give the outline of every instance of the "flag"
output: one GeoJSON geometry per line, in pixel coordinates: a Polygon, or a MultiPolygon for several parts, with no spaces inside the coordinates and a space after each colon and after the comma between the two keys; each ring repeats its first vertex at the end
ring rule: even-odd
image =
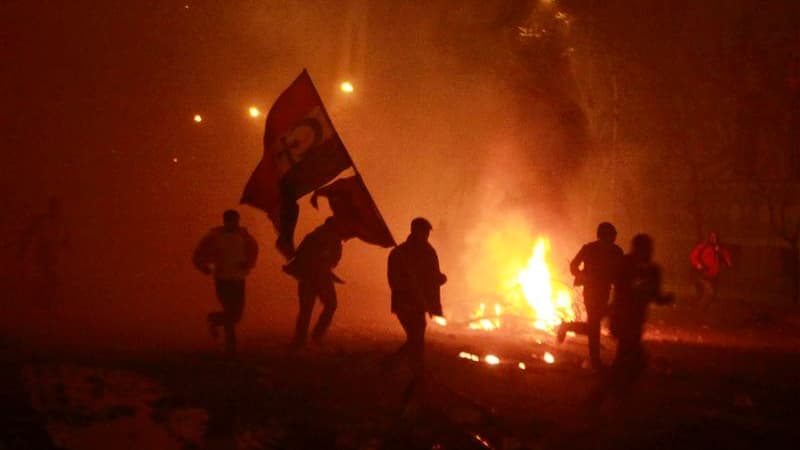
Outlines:
{"type": "Polygon", "coordinates": [[[352,165],[351,159],[333,126],[307,71],[303,70],[296,80],[278,97],[267,115],[263,143],[264,152],[261,160],[247,183],[241,198],[241,203],[250,205],[265,211],[278,232],[277,246],[287,259],[294,254],[294,241],[293,236],[299,210],[297,199],[328,183],[344,170],[352,165]]]}
{"type": "Polygon", "coordinates": [[[365,242],[383,247],[392,247],[396,245],[395,241],[360,176],[357,175],[340,179],[314,192],[311,198],[312,205],[317,208],[318,197],[322,196],[327,198],[331,209],[341,228],[347,231],[349,237],[357,237],[365,242]]]}

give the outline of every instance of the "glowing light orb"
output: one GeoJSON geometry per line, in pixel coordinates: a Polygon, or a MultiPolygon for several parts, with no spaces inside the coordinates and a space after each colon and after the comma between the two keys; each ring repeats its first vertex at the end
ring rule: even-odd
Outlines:
{"type": "Polygon", "coordinates": [[[354,86],[351,82],[347,81],[345,81],[340,84],[340,90],[345,93],[353,93],[354,91],[354,86]]]}
{"type": "Polygon", "coordinates": [[[254,118],[256,118],[260,116],[261,114],[260,110],[256,107],[254,106],[250,106],[248,112],[249,110],[249,115],[254,118]]]}
{"type": "Polygon", "coordinates": [[[179,162],[178,161],[178,159],[179,158],[176,157],[172,158],[172,162],[175,163],[179,162]]]}
{"type": "Polygon", "coordinates": [[[442,326],[446,326],[447,324],[447,319],[441,316],[434,316],[432,320],[435,323],[438,325],[442,326]]]}
{"type": "Polygon", "coordinates": [[[543,356],[543,359],[545,363],[549,364],[553,364],[555,361],[555,359],[553,355],[549,352],[545,352],[543,356]]]}
{"type": "Polygon", "coordinates": [[[193,120],[195,123],[199,123],[203,121],[203,119],[201,115],[200,114],[196,114],[193,116],[193,120]]]}
{"type": "Polygon", "coordinates": [[[497,356],[489,354],[485,356],[484,360],[487,364],[492,365],[496,365],[500,364],[500,360],[497,356]]]}
{"type": "Polygon", "coordinates": [[[526,364],[523,362],[519,362],[518,364],[518,368],[522,370],[526,370],[526,364]]]}

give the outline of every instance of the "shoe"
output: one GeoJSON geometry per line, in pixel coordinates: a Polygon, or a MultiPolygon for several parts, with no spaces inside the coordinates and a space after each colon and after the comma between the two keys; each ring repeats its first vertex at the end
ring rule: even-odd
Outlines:
{"type": "Polygon", "coordinates": [[[566,338],[567,330],[568,332],[567,328],[566,323],[561,323],[557,328],[557,342],[560,344],[564,342],[566,338]]]}

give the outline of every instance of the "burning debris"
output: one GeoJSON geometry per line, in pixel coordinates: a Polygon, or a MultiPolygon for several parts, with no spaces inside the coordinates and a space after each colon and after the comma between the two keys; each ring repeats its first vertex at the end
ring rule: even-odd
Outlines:
{"type": "MultiPolygon", "coordinates": [[[[547,238],[538,237],[529,258],[522,264],[507,268],[502,272],[510,274],[502,280],[498,290],[502,293],[493,303],[481,302],[471,314],[467,323],[469,329],[483,331],[493,331],[502,328],[508,321],[523,322],[526,328],[531,328],[553,334],[556,327],[564,321],[576,320],[577,294],[573,289],[558,281],[554,276],[552,265],[548,260],[551,245],[547,238]]],[[[498,245],[500,252],[504,245],[511,245],[511,243],[498,245]]]]}

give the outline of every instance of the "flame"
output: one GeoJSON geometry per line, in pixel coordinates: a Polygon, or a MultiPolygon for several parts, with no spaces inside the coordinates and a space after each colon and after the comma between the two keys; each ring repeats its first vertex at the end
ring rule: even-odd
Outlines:
{"type": "MultiPolygon", "coordinates": [[[[564,321],[570,321],[575,319],[572,294],[567,286],[559,286],[554,280],[553,273],[547,258],[550,251],[550,244],[547,238],[539,237],[534,244],[533,249],[525,265],[509,271],[511,273],[505,282],[505,306],[499,303],[493,305],[494,316],[488,316],[486,303],[480,303],[479,308],[471,314],[471,321],[469,325],[470,329],[490,331],[501,328],[503,314],[510,313],[518,316],[529,317],[533,328],[552,333],[558,325],[564,321]]],[[[498,246],[498,250],[502,250],[502,246],[498,246]]]]}

